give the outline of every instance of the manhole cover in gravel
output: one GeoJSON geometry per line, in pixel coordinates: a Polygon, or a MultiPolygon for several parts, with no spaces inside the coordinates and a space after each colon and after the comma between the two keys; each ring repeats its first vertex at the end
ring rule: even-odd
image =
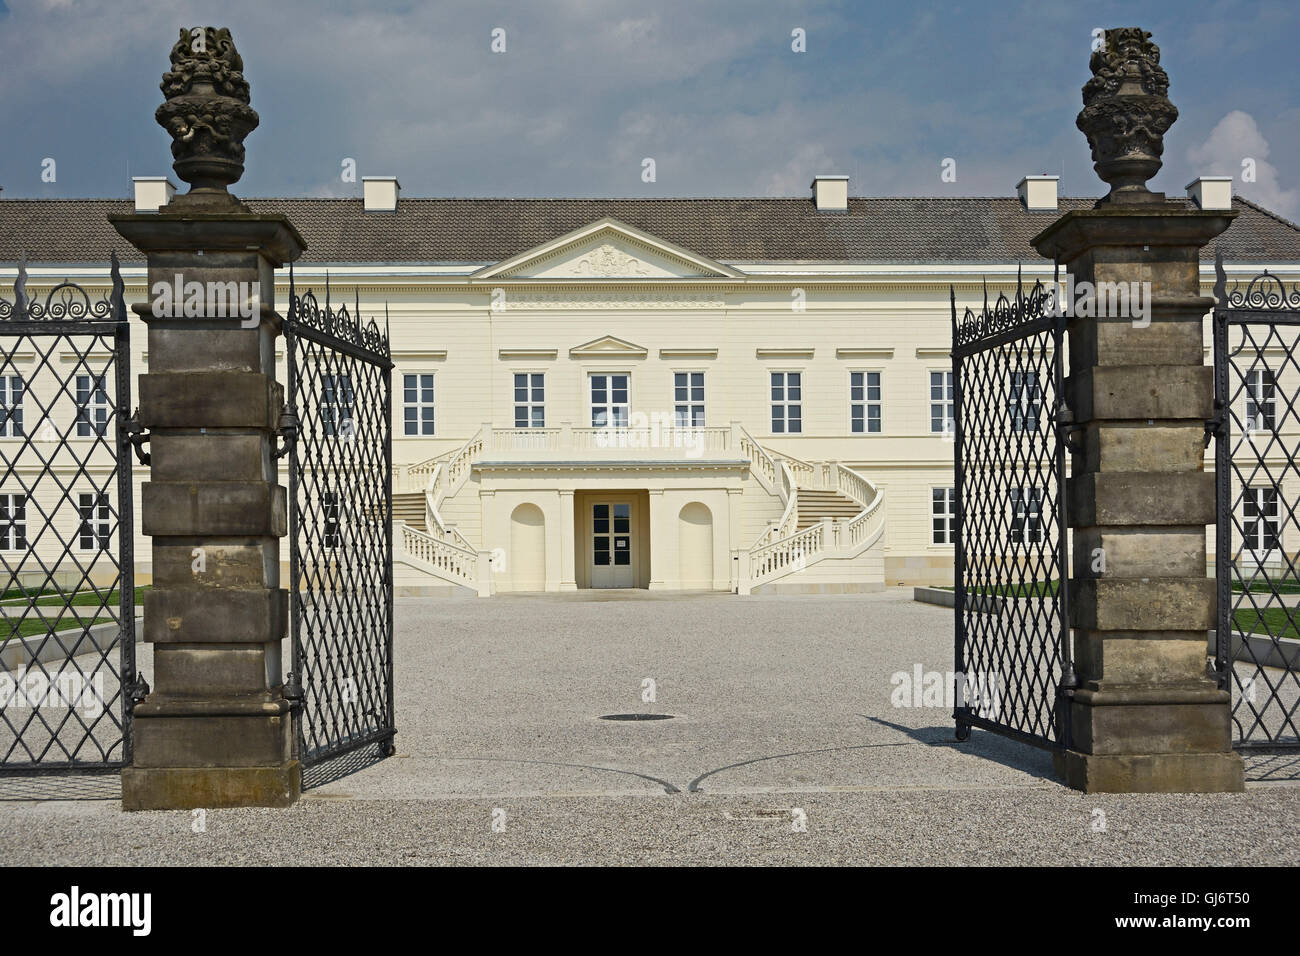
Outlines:
{"type": "Polygon", "coordinates": [[[658,713],[626,713],[624,714],[617,714],[603,715],[598,719],[616,721],[649,721],[673,719],[674,715],[658,713]]]}

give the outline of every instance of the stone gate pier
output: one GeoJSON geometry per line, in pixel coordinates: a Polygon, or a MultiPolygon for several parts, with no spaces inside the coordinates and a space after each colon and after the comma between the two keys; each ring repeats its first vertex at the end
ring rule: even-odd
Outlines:
{"type": "Polygon", "coordinates": [[[1068,328],[1070,370],[1065,396],[1074,420],[1068,520],[1073,532],[1071,611],[1079,686],[1066,704],[1073,745],[1056,759],[1067,784],[1084,790],[1143,792],[1243,790],[1243,760],[1231,748],[1229,695],[1206,676],[1206,634],[1216,623],[1216,582],[1206,576],[1206,527],[1215,521],[1215,474],[1204,467],[1206,423],[1214,414],[1212,368],[1205,364],[1203,322],[1214,301],[1200,293],[1201,249],[1230,226],[1235,210],[1200,211],[1147,189],[1146,182],[1160,169],[1164,135],[1179,114],[1167,95],[1169,82],[1150,34],[1138,28],[1106,30],[1104,47],[1094,53],[1077,124],[1089,140],[1097,173],[1111,188],[1093,209],[1067,213],[1033,239],[1035,248],[1083,283],[1139,283],[1150,295],[1148,312],[1070,319],[1068,328]]]}
{"type": "Polygon", "coordinates": [[[275,345],[281,323],[274,304],[274,269],[301,256],[305,244],[291,223],[281,216],[254,215],[226,189],[243,175],[244,137],[259,124],[228,29],[181,30],[161,86],[166,98],[155,117],[173,138],[174,170],[192,188],[156,213],[111,217],[115,229],[148,257],[149,302],[135,308],[148,327],[148,373],[139,376],[139,417],[150,433],[151,473],[142,490],[142,532],[152,538],[153,589],[146,594],[144,640],[153,646],[155,687],[134,710],[134,766],[123,771],[124,809],[169,809],[234,806],[286,806],[299,797],[301,771],[294,754],[291,703],[284,695],[280,640],[286,635],[287,593],[280,585],[280,537],[286,534],[286,489],[278,484],[275,449],[284,396],[275,376],[275,345]]]}

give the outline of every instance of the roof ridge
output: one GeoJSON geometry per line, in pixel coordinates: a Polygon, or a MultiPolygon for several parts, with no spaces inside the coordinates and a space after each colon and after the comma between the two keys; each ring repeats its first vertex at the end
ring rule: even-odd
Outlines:
{"type": "Polygon", "coordinates": [[[1234,192],[1233,198],[1242,202],[1248,206],[1298,232],[1300,232],[1300,226],[1277,213],[1241,195],[1234,192]]]}

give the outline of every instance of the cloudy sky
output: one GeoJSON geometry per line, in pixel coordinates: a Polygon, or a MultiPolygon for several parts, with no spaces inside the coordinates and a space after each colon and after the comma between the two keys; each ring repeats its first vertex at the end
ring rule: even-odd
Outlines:
{"type": "Polygon", "coordinates": [[[780,0],[472,0],[465,2],[306,2],[302,0],[230,0],[209,4],[155,0],[0,0],[0,181],[4,197],[127,196],[131,175],[171,174],[167,137],[152,119],[169,50],[181,25],[228,25],[243,59],[262,126],[247,139],[248,170],[235,191],[244,196],[359,195],[359,185],[340,181],[343,159],[354,158],[362,175],[397,175],[407,196],[804,196],[814,172],[849,174],[854,195],[1008,195],[1024,173],[1058,173],[1065,195],[1100,195],[1084,139],[1074,126],[1094,27],[1140,25],[1154,32],[1181,116],[1166,139],[1165,167],[1152,185],[1175,194],[1197,174],[1235,175],[1238,191],[1292,218],[1300,216],[1300,73],[1294,53],[1300,7],[1292,2],[965,2],[784,2],[780,0]],[[957,182],[941,182],[942,161],[956,159],[957,182]],[[45,158],[55,159],[55,183],[40,180],[45,158]],[[1254,159],[1255,182],[1240,181],[1244,159],[1254,159]],[[655,159],[655,182],[641,180],[645,157],[655,159]],[[791,50],[794,29],[806,34],[806,53],[791,50]],[[496,28],[504,29],[505,53],[491,50],[496,28]]]}

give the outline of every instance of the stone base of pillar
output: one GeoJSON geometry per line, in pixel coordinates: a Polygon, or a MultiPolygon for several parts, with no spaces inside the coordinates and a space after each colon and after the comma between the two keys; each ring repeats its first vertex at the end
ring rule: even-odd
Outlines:
{"type": "Polygon", "coordinates": [[[238,768],[212,767],[124,768],[122,775],[122,804],[125,811],[206,809],[242,807],[289,807],[297,801],[301,793],[301,766],[296,759],[279,766],[238,768]]]}
{"type": "Polygon", "coordinates": [[[1201,793],[1240,792],[1244,790],[1244,763],[1238,753],[1146,754],[1103,755],[1064,751],[1054,754],[1055,773],[1068,787],[1090,793],[1201,793]]]}
{"type": "Polygon", "coordinates": [[[1244,788],[1244,762],[1232,749],[1228,694],[1207,680],[1194,680],[1179,685],[1105,684],[1076,689],[1070,712],[1070,740],[1075,749],[1055,754],[1056,772],[1068,786],[1088,792],[1241,792],[1244,788]]]}
{"type": "Polygon", "coordinates": [[[281,807],[292,805],[301,794],[301,767],[293,755],[293,722],[288,702],[257,697],[210,699],[168,697],[155,692],[135,708],[133,724],[133,766],[122,770],[123,809],[144,810],[266,806],[281,807]]]}

